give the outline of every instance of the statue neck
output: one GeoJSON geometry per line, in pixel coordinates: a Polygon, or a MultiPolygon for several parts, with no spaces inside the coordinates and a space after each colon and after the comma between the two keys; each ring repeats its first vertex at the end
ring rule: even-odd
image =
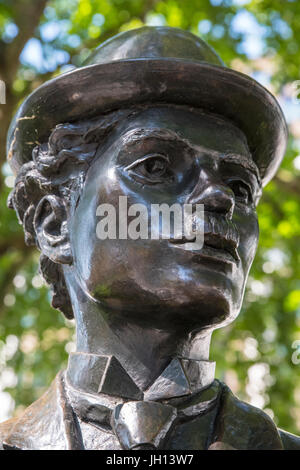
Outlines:
{"type": "Polygon", "coordinates": [[[183,331],[164,331],[153,328],[145,328],[132,323],[117,313],[108,313],[103,306],[91,299],[73,280],[68,284],[76,322],[76,351],[101,356],[114,356],[141,390],[145,390],[162,372],[173,358],[192,359],[198,361],[208,361],[211,336],[211,332],[187,333],[183,331]]]}

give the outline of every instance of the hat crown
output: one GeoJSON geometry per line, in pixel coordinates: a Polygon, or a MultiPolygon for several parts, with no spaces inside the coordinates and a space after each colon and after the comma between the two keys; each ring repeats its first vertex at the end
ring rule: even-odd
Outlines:
{"type": "Polygon", "coordinates": [[[210,63],[215,65],[224,66],[223,61],[209,45],[200,38],[189,32],[175,28],[169,27],[156,27],[146,26],[140,28],[123,32],[106,41],[94,50],[83,65],[85,66],[129,59],[149,59],[176,58],[210,63]]]}

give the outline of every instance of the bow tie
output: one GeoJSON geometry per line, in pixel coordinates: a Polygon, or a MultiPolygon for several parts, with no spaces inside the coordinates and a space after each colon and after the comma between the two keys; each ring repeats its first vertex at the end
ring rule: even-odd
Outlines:
{"type": "Polygon", "coordinates": [[[137,402],[129,402],[117,406],[113,411],[111,420],[112,426],[122,446],[126,450],[136,450],[155,449],[159,448],[177,416],[177,411],[174,407],[155,402],[135,401],[137,402]]]}

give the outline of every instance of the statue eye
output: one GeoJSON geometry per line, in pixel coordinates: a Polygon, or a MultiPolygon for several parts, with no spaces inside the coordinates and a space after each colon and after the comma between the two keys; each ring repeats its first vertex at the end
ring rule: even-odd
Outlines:
{"type": "Polygon", "coordinates": [[[150,175],[159,176],[161,176],[166,172],[168,163],[166,159],[161,156],[157,155],[157,156],[154,155],[146,159],[144,162],[144,168],[146,172],[150,175]]]}
{"type": "Polygon", "coordinates": [[[237,201],[244,203],[251,203],[253,202],[252,191],[248,184],[244,183],[243,181],[235,180],[228,183],[228,184],[234,193],[237,201]]]}
{"type": "Polygon", "coordinates": [[[126,171],[133,177],[141,182],[150,184],[161,183],[166,181],[170,181],[171,176],[170,165],[169,159],[165,156],[161,154],[152,154],[144,157],[136,161],[125,168],[126,171]]]}

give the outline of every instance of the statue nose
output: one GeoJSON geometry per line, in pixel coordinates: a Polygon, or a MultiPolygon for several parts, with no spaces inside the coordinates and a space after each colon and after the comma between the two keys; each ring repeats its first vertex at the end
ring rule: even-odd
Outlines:
{"type": "Polygon", "coordinates": [[[187,200],[186,203],[195,204],[204,204],[204,211],[215,212],[220,213],[230,218],[232,217],[233,212],[235,204],[235,199],[233,191],[229,187],[222,184],[212,184],[206,187],[199,188],[197,184],[197,186],[187,200]]]}

